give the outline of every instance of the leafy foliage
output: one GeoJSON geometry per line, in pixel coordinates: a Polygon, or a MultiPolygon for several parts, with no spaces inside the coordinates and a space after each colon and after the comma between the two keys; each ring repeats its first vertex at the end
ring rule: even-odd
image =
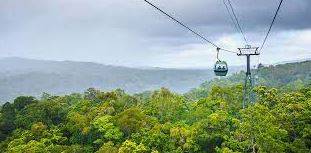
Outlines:
{"type": "Polygon", "coordinates": [[[41,100],[37,100],[32,97],[18,97],[12,104],[8,103],[4,104],[1,109],[0,120],[1,139],[0,152],[78,152],[145,153],[169,152],[173,153],[184,152],[292,152],[311,152],[311,87],[305,87],[298,90],[285,92],[259,85],[255,90],[257,94],[257,102],[245,109],[241,109],[241,104],[243,92],[241,85],[224,87],[214,86],[207,97],[194,101],[188,101],[183,96],[175,94],[164,88],[153,92],[143,99],[141,95],[131,96],[126,94],[121,90],[106,92],[90,89],[83,95],[75,94],[57,97],[46,95],[41,100]]]}

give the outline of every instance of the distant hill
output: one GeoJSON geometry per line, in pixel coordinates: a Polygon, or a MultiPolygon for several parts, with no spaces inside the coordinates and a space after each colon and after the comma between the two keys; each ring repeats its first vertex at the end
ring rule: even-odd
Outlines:
{"type": "MultiPolygon", "coordinates": [[[[293,63],[285,62],[285,64],[274,65],[266,66],[261,65],[258,69],[252,70],[253,78],[255,85],[263,85],[271,87],[275,87],[282,90],[293,89],[298,89],[302,87],[307,85],[311,85],[311,59],[306,61],[302,61],[293,63]]],[[[235,85],[244,83],[245,76],[245,72],[242,71],[234,74],[229,77],[220,79],[216,78],[212,80],[207,81],[200,85],[200,87],[193,89],[189,92],[185,95],[193,99],[197,99],[201,97],[206,97],[211,87],[216,85],[220,86],[235,85]]]]}
{"type": "MultiPolygon", "coordinates": [[[[94,63],[65,61],[60,62],[56,61],[51,61],[37,60],[18,58],[5,58],[0,60],[0,101],[2,102],[10,100],[14,97],[21,95],[28,95],[39,96],[44,92],[60,95],[75,92],[83,92],[88,88],[93,87],[102,90],[110,90],[118,88],[124,89],[127,92],[131,93],[144,92],[142,91],[157,89],[161,87],[166,87],[176,92],[182,93],[188,91],[192,88],[199,86],[203,82],[214,78],[213,70],[177,69],[149,68],[132,68],[115,66],[111,66],[94,63]]],[[[241,68],[232,68],[230,73],[233,73],[241,70],[241,68]]]]}

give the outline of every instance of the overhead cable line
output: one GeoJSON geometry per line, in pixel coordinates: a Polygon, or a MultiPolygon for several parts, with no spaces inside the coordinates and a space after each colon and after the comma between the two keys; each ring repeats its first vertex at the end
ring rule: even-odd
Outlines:
{"type": "Polygon", "coordinates": [[[232,22],[234,26],[238,33],[239,32],[240,32],[233,17],[226,2],[226,0],[223,0],[223,2],[227,11],[232,22]]]}
{"type": "Polygon", "coordinates": [[[238,53],[236,52],[225,49],[222,48],[217,45],[209,40],[205,37],[197,32],[193,30],[188,26],[176,19],[175,18],[164,11],[147,0],[143,0],[154,8],[161,12],[162,13],[166,16],[173,20],[173,21],[177,23],[191,32],[197,36],[202,39],[206,42],[223,51],[224,51],[232,53],[238,53]]]}
{"type": "Polygon", "coordinates": [[[279,11],[282,5],[283,1],[284,0],[281,0],[279,4],[276,12],[273,19],[268,31],[262,44],[260,50],[262,50],[266,42],[269,35],[274,24],[279,11]]]}
{"type": "Polygon", "coordinates": [[[244,33],[242,29],[236,14],[230,0],[227,0],[232,12],[236,22],[238,28],[240,32],[243,37],[243,38],[245,42],[247,46],[248,44],[248,42],[244,33]]]}

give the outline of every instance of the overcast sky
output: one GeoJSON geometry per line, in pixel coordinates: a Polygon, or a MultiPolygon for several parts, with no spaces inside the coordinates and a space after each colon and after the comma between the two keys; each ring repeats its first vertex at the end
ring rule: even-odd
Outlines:
{"type": "MultiPolygon", "coordinates": [[[[141,0],[0,0],[0,58],[14,56],[37,59],[87,61],[96,62],[105,64],[138,67],[148,66],[157,67],[182,68],[211,68],[216,59],[216,49],[212,46],[203,42],[195,36],[167,18],[141,0]]],[[[254,63],[260,62],[268,64],[301,59],[311,58],[311,0],[285,0],[274,27],[261,56],[253,58],[254,63]]],[[[149,0],[191,27],[218,45],[232,50],[245,45],[241,36],[235,29],[226,10],[222,0],[149,0]]],[[[231,0],[246,36],[252,46],[260,46],[280,0],[231,0]]],[[[229,53],[224,52],[219,55],[223,60],[227,60],[230,65],[241,65],[245,63],[245,59],[229,53]]]]}

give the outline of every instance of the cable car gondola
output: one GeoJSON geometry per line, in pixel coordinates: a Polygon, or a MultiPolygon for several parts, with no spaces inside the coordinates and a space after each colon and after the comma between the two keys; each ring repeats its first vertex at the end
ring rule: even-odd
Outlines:
{"type": "Polygon", "coordinates": [[[226,76],[228,72],[228,66],[226,62],[224,61],[217,61],[214,67],[214,71],[216,76],[226,76]]]}
{"type": "Polygon", "coordinates": [[[217,57],[218,61],[215,63],[214,68],[214,72],[216,76],[226,76],[228,72],[228,66],[226,62],[225,61],[221,61],[218,56],[219,54],[219,52],[220,48],[217,48],[217,57]]]}

